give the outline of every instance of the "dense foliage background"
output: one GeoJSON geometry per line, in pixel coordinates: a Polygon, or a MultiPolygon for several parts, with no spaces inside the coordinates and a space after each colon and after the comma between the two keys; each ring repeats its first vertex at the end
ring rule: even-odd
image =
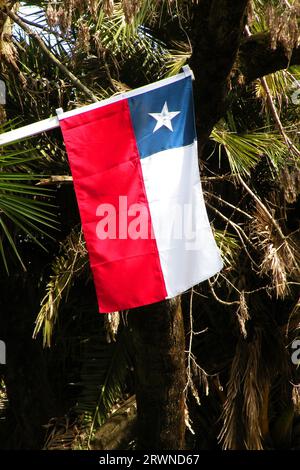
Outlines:
{"type": "MultiPolygon", "coordinates": [[[[268,0],[238,1],[147,0],[123,1],[102,0],[30,1],[20,3],[0,0],[0,77],[7,86],[7,103],[0,106],[0,133],[55,115],[56,108],[72,109],[177,73],[184,64],[190,64],[195,74],[194,86],[201,178],[209,215],[225,264],[221,273],[184,294],[181,301],[185,340],[184,389],[185,446],[194,449],[239,449],[300,448],[299,354],[292,356],[299,331],[299,308],[300,72],[299,1],[268,0]]],[[[7,364],[0,367],[0,448],[134,448],[137,444],[135,390],[141,371],[136,367],[137,353],[132,317],[142,312],[115,312],[105,317],[99,315],[67,159],[60,131],[56,130],[0,149],[0,338],[7,344],[7,364]],[[116,430],[106,427],[118,415],[116,430]]],[[[149,413],[157,413],[156,405],[148,400],[149,413]]],[[[138,420],[144,411],[138,402],[138,420]]],[[[157,448],[167,446],[158,439],[157,448]]],[[[155,348],[164,350],[158,339],[155,348]]],[[[157,325],[153,321],[153,342],[157,325]]]]}

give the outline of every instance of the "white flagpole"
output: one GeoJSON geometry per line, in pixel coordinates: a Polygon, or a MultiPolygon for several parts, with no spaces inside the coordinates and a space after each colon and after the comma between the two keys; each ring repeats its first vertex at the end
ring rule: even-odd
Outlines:
{"type": "Polygon", "coordinates": [[[9,144],[22,139],[30,137],[55,128],[60,127],[58,118],[55,116],[44,120],[10,131],[6,133],[0,134],[0,146],[2,145],[9,144]]]}
{"type": "Polygon", "coordinates": [[[12,143],[19,140],[33,136],[52,129],[60,127],[59,120],[69,117],[107,105],[107,104],[119,101],[125,98],[129,98],[161,87],[168,84],[178,81],[190,76],[194,79],[192,70],[191,70],[188,65],[182,67],[183,72],[176,75],[127,92],[119,94],[107,99],[65,112],[60,107],[57,111],[57,116],[52,117],[2,134],[0,134],[0,146],[12,143]]]}

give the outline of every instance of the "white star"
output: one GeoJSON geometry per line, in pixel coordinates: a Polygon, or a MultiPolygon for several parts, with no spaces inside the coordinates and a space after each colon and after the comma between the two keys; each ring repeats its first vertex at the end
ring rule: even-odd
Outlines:
{"type": "Polygon", "coordinates": [[[147,113],[157,121],[156,125],[153,130],[153,134],[155,132],[163,126],[167,127],[167,128],[173,132],[173,128],[172,125],[171,120],[181,112],[177,111],[169,112],[167,102],[165,102],[161,112],[159,113],[147,113]]]}

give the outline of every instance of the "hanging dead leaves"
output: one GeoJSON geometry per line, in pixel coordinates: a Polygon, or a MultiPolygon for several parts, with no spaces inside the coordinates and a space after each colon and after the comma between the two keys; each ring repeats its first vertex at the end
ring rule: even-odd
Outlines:
{"type": "Polygon", "coordinates": [[[112,15],[116,6],[121,4],[124,14],[126,23],[131,23],[138,12],[141,6],[141,0],[123,0],[120,2],[114,2],[114,0],[103,0],[103,12],[109,16],[113,16],[112,15]]]}
{"type": "Polygon", "coordinates": [[[16,49],[11,40],[12,30],[12,23],[10,18],[4,13],[0,11],[0,59],[1,59],[17,68],[16,59],[16,49]]]}
{"type": "Polygon", "coordinates": [[[106,16],[111,17],[116,9],[122,8],[126,23],[131,23],[141,7],[142,1],[140,0],[123,0],[116,2],[113,0],[103,0],[99,2],[98,0],[66,0],[63,4],[56,0],[55,0],[48,3],[46,13],[48,24],[52,27],[59,26],[62,31],[67,32],[72,23],[72,16],[78,12],[81,17],[87,10],[96,21],[101,11],[103,11],[106,16]]]}
{"type": "Polygon", "coordinates": [[[273,5],[269,5],[266,10],[266,22],[271,34],[271,48],[276,49],[278,43],[282,44],[288,57],[290,58],[293,50],[296,47],[300,44],[300,40],[298,20],[300,12],[300,5],[296,2],[293,6],[286,2],[282,2],[281,10],[281,14],[278,14],[278,7],[274,7],[273,5]]]}
{"type": "Polygon", "coordinates": [[[272,287],[276,294],[276,298],[284,298],[289,290],[289,281],[294,280],[299,280],[300,269],[299,258],[297,247],[292,235],[286,237],[276,229],[277,223],[274,224],[274,214],[268,213],[261,208],[258,204],[256,210],[255,217],[252,222],[254,231],[253,235],[253,239],[262,254],[260,269],[260,275],[266,275],[270,277],[272,287]]]}

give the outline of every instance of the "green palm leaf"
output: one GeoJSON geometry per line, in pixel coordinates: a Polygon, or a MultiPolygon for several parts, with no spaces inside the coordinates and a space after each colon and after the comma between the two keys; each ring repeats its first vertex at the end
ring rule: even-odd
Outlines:
{"type": "Polygon", "coordinates": [[[276,170],[284,160],[287,150],[286,146],[282,139],[278,134],[269,132],[255,132],[240,134],[236,132],[230,132],[225,126],[221,127],[219,126],[212,131],[212,139],[221,146],[219,147],[224,149],[228,159],[231,170],[233,174],[250,175],[250,170],[255,167],[263,156],[268,156],[276,170]]]}
{"type": "MultiPolygon", "coordinates": [[[[0,253],[5,268],[8,274],[9,271],[6,252],[9,246],[24,270],[26,269],[21,257],[20,251],[16,239],[17,232],[21,233],[25,236],[29,237],[41,247],[45,248],[43,244],[38,238],[47,237],[52,239],[51,232],[58,229],[58,222],[54,210],[55,206],[51,201],[54,196],[52,190],[36,187],[33,183],[41,178],[41,176],[33,172],[33,163],[39,161],[41,156],[36,149],[26,148],[26,144],[23,144],[23,148],[19,149],[16,143],[13,149],[9,149],[6,145],[1,152],[0,160],[0,253]]],[[[0,132],[6,131],[10,128],[7,122],[6,125],[0,127],[0,132]]]]}

